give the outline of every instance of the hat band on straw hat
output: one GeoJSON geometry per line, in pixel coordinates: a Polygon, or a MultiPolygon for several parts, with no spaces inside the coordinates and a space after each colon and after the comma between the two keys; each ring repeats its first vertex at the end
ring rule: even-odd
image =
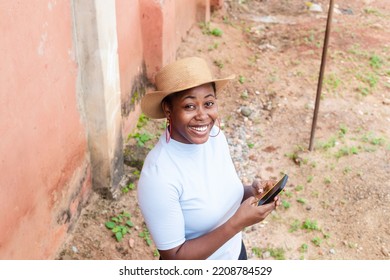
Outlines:
{"type": "Polygon", "coordinates": [[[216,92],[222,89],[230,80],[234,78],[234,75],[221,79],[217,79],[213,78],[210,70],[205,60],[197,57],[190,57],[176,61],[164,67],[157,73],[155,78],[157,91],[153,91],[146,94],[141,101],[141,108],[144,114],[154,119],[164,118],[165,116],[161,106],[162,100],[168,95],[172,93],[178,92],[195,87],[208,83],[215,83],[216,88],[216,92]]]}

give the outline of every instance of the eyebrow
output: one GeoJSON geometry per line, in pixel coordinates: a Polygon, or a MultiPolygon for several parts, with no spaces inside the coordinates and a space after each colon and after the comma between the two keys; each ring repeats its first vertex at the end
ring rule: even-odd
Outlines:
{"type": "MultiPolygon", "coordinates": [[[[195,99],[195,96],[191,95],[189,95],[184,97],[183,96],[182,100],[189,99],[195,99]]],[[[204,98],[205,99],[211,97],[215,97],[214,93],[209,93],[211,94],[207,94],[204,98]]]]}

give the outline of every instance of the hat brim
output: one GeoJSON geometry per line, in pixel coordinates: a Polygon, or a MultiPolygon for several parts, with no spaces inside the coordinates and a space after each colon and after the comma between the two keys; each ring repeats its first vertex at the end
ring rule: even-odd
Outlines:
{"type": "Polygon", "coordinates": [[[167,91],[152,91],[145,94],[141,101],[141,108],[143,113],[147,116],[154,119],[160,119],[166,117],[162,109],[161,103],[164,98],[169,95],[173,93],[178,92],[199,86],[203,84],[211,83],[215,83],[216,89],[216,94],[223,88],[224,88],[229,81],[235,78],[235,75],[230,75],[229,77],[221,79],[217,79],[211,80],[205,83],[199,84],[195,84],[191,85],[181,88],[173,90],[167,91]]]}

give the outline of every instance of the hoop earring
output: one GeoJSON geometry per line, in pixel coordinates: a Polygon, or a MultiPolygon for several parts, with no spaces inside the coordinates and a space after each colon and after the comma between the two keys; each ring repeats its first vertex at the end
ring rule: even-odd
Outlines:
{"type": "Polygon", "coordinates": [[[172,122],[169,117],[168,119],[167,117],[166,124],[166,143],[169,143],[171,138],[172,126],[172,124],[171,126],[172,122]]]}
{"type": "Polygon", "coordinates": [[[218,136],[221,130],[221,124],[219,118],[215,119],[218,121],[218,127],[219,129],[217,134],[215,135],[211,135],[210,133],[210,137],[214,137],[218,136]]]}

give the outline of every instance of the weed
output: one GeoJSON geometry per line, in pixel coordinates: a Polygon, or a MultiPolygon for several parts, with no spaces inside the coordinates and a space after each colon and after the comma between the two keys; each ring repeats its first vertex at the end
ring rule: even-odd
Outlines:
{"type": "Polygon", "coordinates": [[[213,45],[208,48],[208,50],[218,49],[217,48],[219,47],[219,43],[217,42],[216,41],[213,45]]]}
{"type": "Polygon", "coordinates": [[[372,132],[368,132],[368,133],[363,135],[361,139],[363,142],[368,143],[374,145],[380,145],[380,146],[384,145],[386,141],[385,140],[384,138],[375,136],[372,132]]]}
{"type": "Polygon", "coordinates": [[[312,182],[314,177],[312,176],[314,175],[309,175],[307,178],[307,183],[311,183],[312,182]]]}
{"type": "Polygon", "coordinates": [[[220,60],[214,60],[214,64],[221,69],[224,67],[224,63],[220,60]]]}
{"type": "Polygon", "coordinates": [[[131,220],[131,215],[124,211],[116,216],[115,216],[105,223],[106,228],[111,230],[114,234],[114,236],[119,243],[123,238],[125,234],[127,234],[134,225],[131,220]]]}
{"type": "Polygon", "coordinates": [[[303,190],[305,188],[301,185],[297,185],[295,188],[296,191],[298,192],[303,190]]]}
{"type": "Polygon", "coordinates": [[[292,192],[288,190],[284,190],[283,192],[283,196],[284,195],[289,198],[290,198],[294,195],[293,194],[292,192]]]}
{"type": "Polygon", "coordinates": [[[137,178],[135,179],[139,179],[140,175],[140,171],[137,169],[135,170],[134,170],[132,174],[137,178]]]}
{"type": "Polygon", "coordinates": [[[290,226],[289,232],[293,232],[297,231],[300,227],[301,224],[300,224],[299,220],[294,220],[292,224],[290,226]]]}
{"type": "Polygon", "coordinates": [[[143,231],[139,233],[139,237],[143,238],[148,246],[151,246],[152,244],[152,240],[150,236],[150,234],[147,228],[145,226],[143,230],[143,231]]]}
{"type": "Polygon", "coordinates": [[[367,8],[365,8],[364,11],[366,14],[369,14],[377,16],[381,16],[382,14],[377,10],[373,8],[369,7],[367,8]]]}
{"type": "Polygon", "coordinates": [[[285,258],[285,252],[283,248],[278,248],[272,249],[274,248],[268,248],[267,251],[269,251],[271,256],[275,259],[278,260],[284,260],[285,258]]]}
{"type": "Polygon", "coordinates": [[[137,140],[137,145],[141,147],[144,147],[146,142],[147,142],[152,139],[153,139],[153,135],[152,135],[148,133],[140,133],[138,132],[129,136],[137,140]]]}
{"type": "Polygon", "coordinates": [[[304,243],[300,246],[299,251],[302,253],[304,253],[308,251],[308,245],[305,243],[304,243]]]}
{"type": "Polygon", "coordinates": [[[324,182],[326,185],[330,185],[331,183],[331,179],[329,177],[325,177],[324,180],[324,182]]]}
{"type": "Polygon", "coordinates": [[[138,120],[137,124],[137,128],[139,129],[146,125],[149,120],[149,119],[146,115],[145,116],[142,112],[138,120]]]}
{"type": "Polygon", "coordinates": [[[305,204],[306,202],[307,201],[303,198],[298,198],[297,201],[298,203],[305,204]]]}
{"type": "Polygon", "coordinates": [[[154,249],[153,254],[153,256],[158,257],[160,256],[158,249],[154,249]]]}
{"type": "Polygon", "coordinates": [[[383,64],[383,60],[378,56],[374,54],[370,58],[370,66],[375,69],[377,69],[381,68],[383,64]]]}
{"type": "Polygon", "coordinates": [[[263,250],[261,248],[257,247],[254,247],[251,249],[253,254],[255,254],[258,258],[262,257],[263,253],[263,250]]]}
{"type": "Polygon", "coordinates": [[[336,139],[334,136],[330,138],[325,142],[324,143],[320,143],[320,147],[324,150],[326,151],[327,150],[331,148],[335,147],[336,143],[336,139]]]}
{"type": "Polygon", "coordinates": [[[317,224],[317,221],[316,220],[312,221],[308,219],[307,219],[303,222],[302,227],[302,229],[305,229],[311,231],[315,230],[319,230],[319,228],[317,224]]]}
{"type": "Polygon", "coordinates": [[[218,28],[215,28],[211,29],[210,24],[210,22],[201,22],[200,21],[199,26],[201,29],[203,34],[206,35],[212,35],[217,37],[221,37],[223,33],[223,31],[218,28]]]}
{"type": "Polygon", "coordinates": [[[218,37],[221,37],[223,33],[223,31],[218,28],[215,28],[211,30],[210,34],[218,37]]]}
{"type": "Polygon", "coordinates": [[[282,200],[282,206],[286,209],[290,208],[291,205],[290,204],[288,201],[282,200]]]}
{"type": "Polygon", "coordinates": [[[354,146],[350,147],[344,147],[340,148],[336,153],[335,156],[338,160],[341,157],[356,154],[358,154],[359,150],[359,148],[354,146]]]}
{"type": "Polygon", "coordinates": [[[343,169],[343,173],[344,175],[350,172],[351,170],[351,168],[350,167],[346,167],[343,169]]]}
{"type": "Polygon", "coordinates": [[[247,90],[244,90],[241,95],[241,98],[245,100],[248,99],[249,95],[247,90]]]}
{"type": "Polygon", "coordinates": [[[339,128],[339,135],[340,137],[344,137],[346,134],[348,130],[346,126],[342,124],[341,124],[339,128]]]}
{"type": "Polygon", "coordinates": [[[331,91],[335,92],[340,85],[341,83],[341,81],[337,76],[335,73],[332,73],[328,75],[324,78],[324,83],[328,88],[331,91]]]}
{"type": "Polygon", "coordinates": [[[239,75],[239,80],[240,84],[243,84],[246,80],[246,78],[244,76],[240,75],[239,75]]]}
{"type": "Polygon", "coordinates": [[[135,189],[135,185],[132,181],[132,183],[130,183],[126,186],[121,189],[122,193],[127,193],[131,190],[134,190],[135,189]]]}
{"type": "Polygon", "coordinates": [[[311,240],[313,244],[319,247],[323,240],[319,237],[315,237],[311,240]]]}
{"type": "Polygon", "coordinates": [[[251,150],[254,146],[254,143],[247,143],[248,146],[251,150]]]}

